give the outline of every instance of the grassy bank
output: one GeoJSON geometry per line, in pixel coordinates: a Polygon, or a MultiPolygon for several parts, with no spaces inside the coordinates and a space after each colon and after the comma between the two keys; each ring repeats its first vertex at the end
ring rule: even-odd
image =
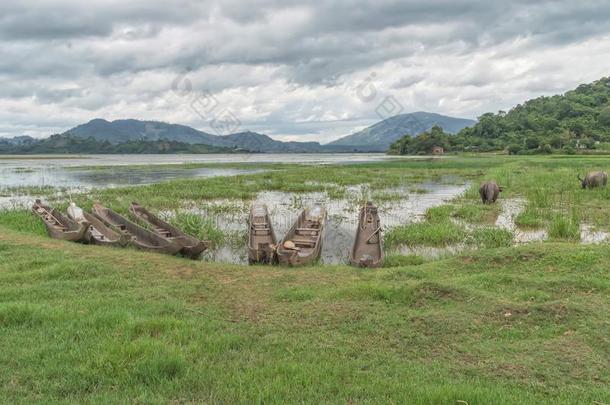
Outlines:
{"type": "Polygon", "coordinates": [[[29,233],[11,231],[0,226],[0,341],[3,349],[0,353],[0,397],[6,402],[109,402],[156,403],[179,402],[236,403],[340,403],[351,402],[399,403],[554,403],[606,403],[610,400],[608,363],[610,247],[604,245],[583,247],[569,243],[547,243],[518,248],[484,250],[431,263],[415,262],[384,270],[364,271],[346,267],[317,267],[301,269],[226,266],[192,262],[158,255],[65,243],[29,233]]]}

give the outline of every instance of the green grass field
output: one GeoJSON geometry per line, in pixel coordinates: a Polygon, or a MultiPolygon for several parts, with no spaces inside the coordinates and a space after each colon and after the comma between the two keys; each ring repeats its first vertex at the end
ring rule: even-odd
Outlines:
{"type": "Polygon", "coordinates": [[[101,191],[90,197],[77,196],[83,203],[99,198],[118,208],[134,198],[151,204],[157,209],[174,207],[182,201],[210,198],[231,192],[248,197],[261,189],[297,191],[311,187],[301,183],[325,172],[325,187],[342,194],[345,185],[358,184],[377,173],[371,191],[399,185],[404,178],[414,181],[453,174],[477,183],[480,179],[495,178],[507,188],[502,197],[524,197],[528,213],[549,229],[550,241],[511,247],[506,234],[490,227],[498,209],[477,204],[476,186],[451,204],[430,210],[416,229],[406,224],[392,236],[399,244],[419,235],[419,244],[442,245],[452,218],[483,226],[475,232],[457,226],[457,236],[470,238],[474,249],[440,260],[425,261],[416,256],[389,256],[387,269],[364,270],[343,266],[319,266],[295,269],[277,267],[220,265],[140,252],[74,244],[48,239],[40,223],[24,212],[0,212],[0,402],[11,403],[326,403],[491,404],[610,404],[610,245],[580,245],[574,238],[574,224],[585,221],[606,230],[610,222],[610,193],[606,190],[580,190],[574,172],[604,167],[608,159],[554,156],[525,158],[491,157],[397,162],[340,167],[336,169],[277,167],[271,172],[232,178],[174,181],[166,184],[101,191]]]}

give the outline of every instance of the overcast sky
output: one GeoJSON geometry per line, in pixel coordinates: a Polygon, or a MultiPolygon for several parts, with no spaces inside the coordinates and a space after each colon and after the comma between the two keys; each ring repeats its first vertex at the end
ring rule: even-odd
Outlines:
{"type": "Polygon", "coordinates": [[[188,0],[165,2],[146,0],[114,0],[100,1],[0,0],[0,136],[28,135],[45,137],[97,117],[108,119],[132,118],[180,123],[210,132],[224,121],[229,129],[258,131],[283,140],[314,140],[326,142],[376,122],[389,111],[428,111],[472,119],[485,112],[506,109],[532,97],[559,93],[610,74],[610,1],[500,1],[479,0],[376,1],[320,0],[309,3],[286,0],[224,1],[188,0]]]}

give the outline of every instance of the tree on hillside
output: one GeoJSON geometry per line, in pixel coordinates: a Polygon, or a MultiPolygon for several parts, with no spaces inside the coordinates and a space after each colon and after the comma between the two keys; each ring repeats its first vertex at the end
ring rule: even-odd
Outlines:
{"type": "Polygon", "coordinates": [[[434,126],[428,131],[423,132],[415,137],[408,135],[404,136],[393,144],[390,149],[390,153],[401,154],[431,154],[433,147],[441,147],[446,150],[451,150],[451,146],[449,140],[451,136],[443,131],[443,129],[439,126],[434,126]]]}
{"type": "Polygon", "coordinates": [[[607,106],[601,111],[598,117],[598,120],[599,124],[605,127],[610,127],[610,106],[607,106]]]}

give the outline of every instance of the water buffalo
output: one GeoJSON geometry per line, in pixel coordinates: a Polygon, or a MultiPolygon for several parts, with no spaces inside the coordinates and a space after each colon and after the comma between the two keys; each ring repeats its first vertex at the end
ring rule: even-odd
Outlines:
{"type": "Polygon", "coordinates": [[[486,204],[495,203],[500,192],[503,191],[503,187],[497,185],[496,181],[487,181],[482,184],[479,189],[479,193],[483,203],[486,204]]]}
{"type": "Polygon", "coordinates": [[[608,176],[606,172],[598,171],[594,172],[589,172],[582,180],[578,174],[577,177],[580,182],[583,189],[589,188],[600,187],[605,187],[607,183],[608,176]]]}

